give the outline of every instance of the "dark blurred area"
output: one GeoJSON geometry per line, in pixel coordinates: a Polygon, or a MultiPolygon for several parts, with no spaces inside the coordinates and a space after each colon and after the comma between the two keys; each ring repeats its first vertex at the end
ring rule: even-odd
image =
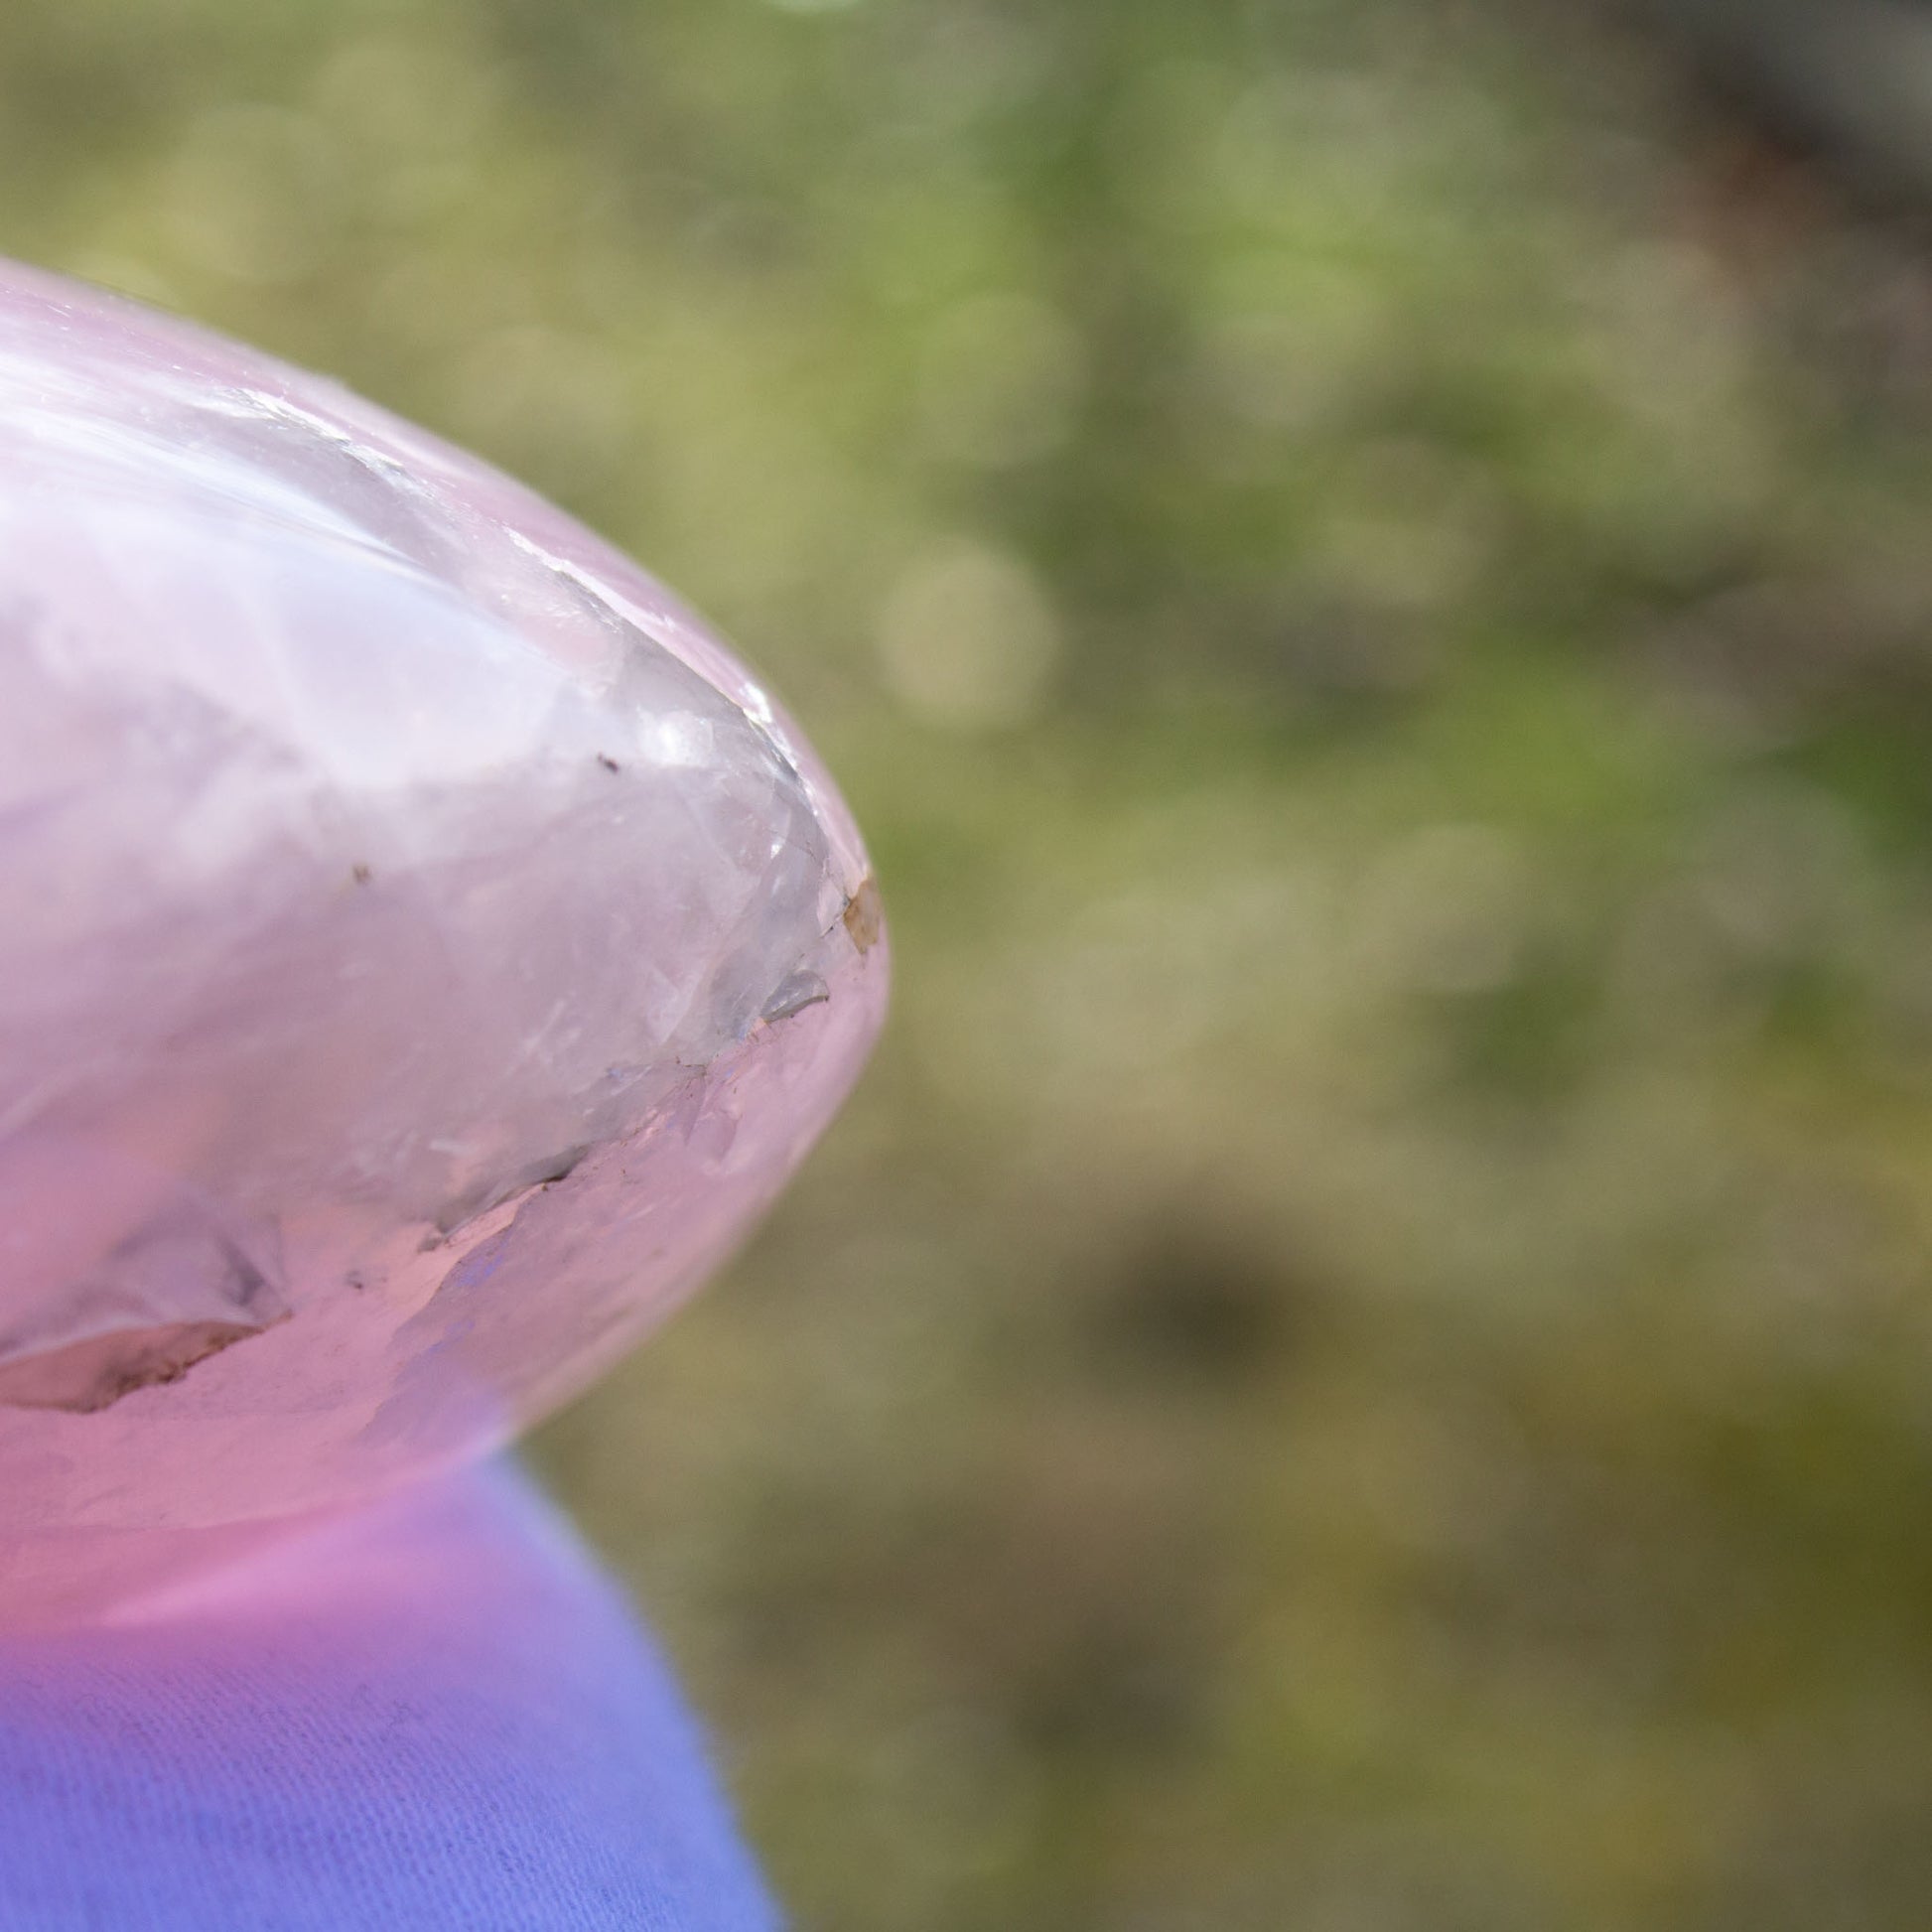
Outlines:
{"type": "Polygon", "coordinates": [[[750,1825],[801,1926],[828,1932],[1920,1931],[1932,1867],[1932,290],[1923,238],[1932,9],[1898,0],[1581,7],[1419,0],[12,0],[0,22],[0,247],[170,304],[343,378],[508,466],[640,555],[735,633],[828,754],[874,843],[898,952],[896,1020],[850,1113],[751,1251],[665,1334],[537,1440],[536,1460],[634,1584],[718,1728],[750,1825]]]}
{"type": "Polygon", "coordinates": [[[1815,144],[1837,167],[1863,175],[1870,188],[1917,200],[1932,191],[1932,5],[1926,0],[1637,0],[1657,21],[1687,38],[1716,84],[1732,89],[1749,111],[1783,126],[1789,137],[1815,144]]]}

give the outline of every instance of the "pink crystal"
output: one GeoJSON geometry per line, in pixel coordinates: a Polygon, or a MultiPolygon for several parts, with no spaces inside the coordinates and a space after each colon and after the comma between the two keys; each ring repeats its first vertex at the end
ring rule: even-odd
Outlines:
{"type": "Polygon", "coordinates": [[[484,1450],[583,1386],[710,1271],[771,1199],[848,1091],[881,1022],[888,965],[867,859],[844,805],[793,726],[717,639],[634,565],[507,479],[336,387],[177,322],[11,265],[0,282],[0,1615],[114,1593],[247,1539],[253,1525],[342,1504],[484,1450]]]}

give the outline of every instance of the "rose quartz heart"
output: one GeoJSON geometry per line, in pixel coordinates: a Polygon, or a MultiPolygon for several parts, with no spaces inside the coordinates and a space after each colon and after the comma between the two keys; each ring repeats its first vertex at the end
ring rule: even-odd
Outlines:
{"type": "Polygon", "coordinates": [[[888,969],[876,891],[852,820],[798,732],[723,645],[635,566],[507,479],[319,378],[78,285],[13,266],[0,269],[0,1611],[114,1594],[290,1514],[338,1505],[488,1449],[583,1386],[705,1276],[770,1201],[848,1091],[881,1022],[888,969]]]}

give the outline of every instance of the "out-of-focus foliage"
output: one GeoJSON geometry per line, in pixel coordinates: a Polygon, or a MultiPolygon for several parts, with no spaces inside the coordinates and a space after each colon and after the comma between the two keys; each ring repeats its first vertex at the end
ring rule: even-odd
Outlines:
{"type": "Polygon", "coordinates": [[[1565,1932],[1603,1927],[1919,1930],[1932,1883],[1932,330],[1924,270],[1797,171],[1714,129],[1647,52],[1565,9],[1399,0],[10,0],[0,21],[0,247],[169,302],[317,366],[497,458],[637,551],[736,633],[829,754],[876,845],[898,954],[897,1019],[862,1095],[763,1236],[710,1296],[539,1441],[538,1458],[641,1591],[720,1730],[751,1825],[803,1925],[831,1932],[1565,1932]]]}

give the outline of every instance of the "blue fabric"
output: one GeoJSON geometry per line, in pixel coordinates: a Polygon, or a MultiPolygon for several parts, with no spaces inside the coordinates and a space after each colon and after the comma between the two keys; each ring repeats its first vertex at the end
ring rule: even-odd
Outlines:
{"type": "Polygon", "coordinates": [[[302,1536],[142,1619],[93,1630],[0,1637],[0,1928],[55,1932],[768,1932],[778,1920],[739,1841],[675,1687],[617,1592],[523,1477],[502,1467],[468,1474],[302,1536]]]}

